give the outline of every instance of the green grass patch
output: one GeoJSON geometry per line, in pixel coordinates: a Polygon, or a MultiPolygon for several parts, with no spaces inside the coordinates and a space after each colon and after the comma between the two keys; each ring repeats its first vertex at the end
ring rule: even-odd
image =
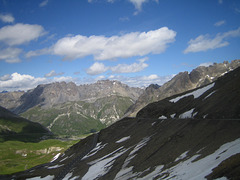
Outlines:
{"type": "Polygon", "coordinates": [[[17,141],[8,141],[0,143],[0,174],[9,174],[25,170],[40,164],[46,163],[51,161],[54,156],[59,153],[62,153],[75,143],[79,142],[79,140],[63,141],[55,139],[51,139],[47,140],[41,141],[37,143],[28,143],[17,141]]]}

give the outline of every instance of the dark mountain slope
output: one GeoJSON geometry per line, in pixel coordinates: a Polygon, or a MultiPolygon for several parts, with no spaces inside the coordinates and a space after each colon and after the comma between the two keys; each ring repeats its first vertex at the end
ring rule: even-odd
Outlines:
{"type": "Polygon", "coordinates": [[[183,179],[187,180],[198,176],[200,180],[207,176],[211,179],[225,177],[238,179],[240,176],[240,122],[235,120],[211,120],[207,119],[203,120],[179,119],[162,120],[146,119],[124,119],[103,130],[97,135],[93,135],[85,139],[72,147],[53,162],[36,167],[24,172],[18,173],[12,176],[2,176],[0,179],[24,179],[34,177],[47,177],[50,179],[74,178],[79,179],[153,179],[183,179]],[[233,162],[232,158],[236,159],[233,162]]]}
{"type": "Polygon", "coordinates": [[[235,94],[239,92],[239,79],[240,69],[236,69],[218,80],[215,83],[157,102],[166,104],[166,109],[163,111],[165,107],[151,104],[138,113],[137,118],[125,118],[102,130],[98,133],[88,137],[70,148],[56,160],[50,163],[41,165],[26,171],[7,176],[0,176],[0,179],[19,179],[35,178],[58,179],[117,179],[121,180],[130,179],[179,179],[183,180],[196,179],[240,179],[240,121],[238,117],[239,110],[236,102],[240,102],[240,97],[235,94]],[[159,119],[158,116],[168,116],[172,113],[178,114],[195,116],[208,115],[203,119],[186,118],[180,119],[159,119]],[[189,113],[185,113],[188,109],[193,107],[197,109],[197,114],[194,110],[189,113]],[[226,110],[219,115],[214,116],[218,109],[226,110]],[[207,100],[207,106],[199,101],[203,101],[207,100]],[[178,103],[178,108],[171,108],[178,103]],[[232,100],[234,103],[227,103],[232,100]],[[216,94],[220,92],[220,96],[216,94]],[[226,104],[218,102],[226,102],[226,104]]]}
{"type": "Polygon", "coordinates": [[[154,103],[150,104],[137,113],[137,117],[146,118],[144,117],[159,118],[185,118],[183,117],[192,118],[207,118],[216,119],[214,118],[225,119],[232,118],[236,119],[240,119],[240,67],[232,71],[221,77],[216,81],[208,85],[180,94],[176,95],[154,103]]]}
{"type": "Polygon", "coordinates": [[[47,137],[52,135],[52,133],[41,125],[39,123],[35,123],[28,120],[20,117],[12,113],[6,109],[2,107],[0,107],[0,140],[3,141],[10,140],[29,141],[40,141],[41,139],[42,138],[47,137]]]}
{"type": "Polygon", "coordinates": [[[190,73],[186,72],[182,72],[178,74],[169,81],[164,84],[160,87],[156,89],[156,86],[151,86],[148,88],[146,90],[138,99],[134,105],[130,107],[126,115],[127,116],[135,117],[138,111],[150,103],[158,101],[177,94],[182,93],[195,88],[208,84],[214,81],[228,72],[240,66],[240,60],[235,60],[231,62],[226,61],[222,63],[215,63],[212,65],[208,67],[200,66],[195,69],[193,69],[190,73]]]}

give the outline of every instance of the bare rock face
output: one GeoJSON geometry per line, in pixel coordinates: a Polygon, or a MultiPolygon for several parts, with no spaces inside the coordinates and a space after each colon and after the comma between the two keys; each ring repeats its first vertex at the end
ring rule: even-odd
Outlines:
{"type": "Polygon", "coordinates": [[[25,93],[22,91],[17,91],[15,92],[8,92],[0,93],[0,105],[8,109],[12,109],[20,105],[21,104],[19,100],[20,100],[20,97],[25,93]]]}
{"type": "Polygon", "coordinates": [[[139,98],[134,105],[130,108],[126,114],[126,116],[135,117],[138,111],[148,104],[154,102],[158,101],[176,94],[182,93],[189,90],[208,84],[214,81],[228,72],[231,71],[240,66],[240,60],[235,60],[230,63],[227,61],[218,64],[216,63],[208,67],[200,66],[190,72],[190,73],[186,72],[182,72],[178,74],[169,81],[164,84],[160,87],[159,88],[152,91],[145,91],[139,98]]]}
{"type": "Polygon", "coordinates": [[[143,89],[130,87],[120,82],[116,81],[103,80],[93,84],[89,84],[81,85],[77,86],[76,84],[72,82],[68,83],[64,82],[58,82],[49,84],[39,85],[35,88],[26,92],[26,93],[21,92],[17,93],[18,92],[1,93],[0,95],[1,99],[0,103],[4,108],[6,104],[10,104],[5,108],[8,108],[17,114],[22,113],[33,107],[38,105],[44,108],[48,108],[61,103],[77,101],[95,102],[97,99],[109,96],[114,95],[131,98],[135,102],[139,96],[143,91],[143,89]]]}

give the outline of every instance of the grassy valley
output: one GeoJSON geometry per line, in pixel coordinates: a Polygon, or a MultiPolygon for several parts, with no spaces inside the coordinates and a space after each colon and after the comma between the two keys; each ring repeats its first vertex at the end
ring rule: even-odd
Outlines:
{"type": "Polygon", "coordinates": [[[55,156],[59,153],[62,153],[67,149],[74,144],[78,142],[78,140],[67,141],[63,141],[55,139],[48,139],[50,140],[45,140],[37,143],[27,142],[29,143],[18,141],[9,141],[1,142],[0,145],[0,174],[8,174],[28,169],[37,165],[50,162],[53,158],[55,156]]]}

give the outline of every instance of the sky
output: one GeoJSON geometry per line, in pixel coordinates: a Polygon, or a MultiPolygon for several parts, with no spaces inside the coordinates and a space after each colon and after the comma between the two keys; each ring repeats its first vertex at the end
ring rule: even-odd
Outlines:
{"type": "Polygon", "coordinates": [[[240,0],[234,0],[20,0],[0,0],[0,91],[30,90],[40,84],[64,81],[78,84],[89,84],[103,79],[116,80],[134,87],[145,87],[153,83],[161,85],[180,72],[191,70],[199,66],[208,66],[215,62],[219,63],[240,59],[240,0]]]}

